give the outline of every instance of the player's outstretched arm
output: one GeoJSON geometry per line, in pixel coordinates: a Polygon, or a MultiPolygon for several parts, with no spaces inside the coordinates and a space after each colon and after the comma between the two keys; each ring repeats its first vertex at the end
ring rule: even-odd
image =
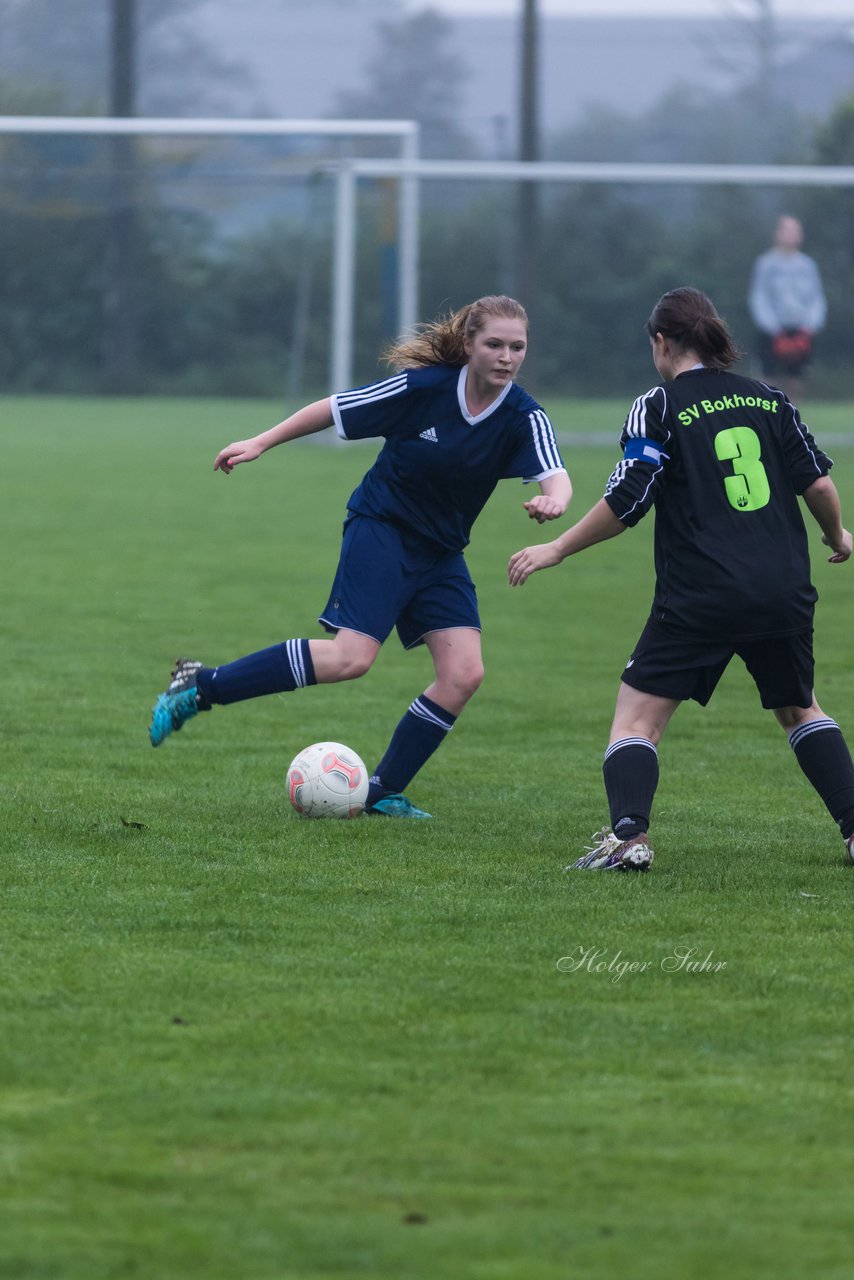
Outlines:
{"type": "Polygon", "coordinates": [[[842,526],[841,505],[835,484],[828,475],[817,480],[804,491],[803,496],[805,503],[821,529],[823,543],[830,548],[832,553],[828,558],[830,563],[844,563],[852,554],[852,534],[842,526]]]}
{"type": "Polygon", "coordinates": [[[559,564],[565,558],[599,542],[609,539],[623,532],[626,527],[613,513],[605,500],[601,499],[580,521],[552,542],[526,548],[514,554],[509,561],[508,570],[510,586],[522,585],[533,572],[559,564]]]}
{"type": "Polygon", "coordinates": [[[302,408],[269,430],[249,439],[232,443],[220,451],[215,459],[214,470],[219,470],[229,475],[236,465],[254,460],[271,448],[285,442],[318,432],[333,425],[333,418],[330,398],[325,398],[302,408]]]}
{"type": "Polygon", "coordinates": [[[544,478],[539,484],[540,494],[522,504],[530,517],[541,523],[558,518],[566,511],[572,496],[572,486],[567,472],[562,470],[544,478]]]}

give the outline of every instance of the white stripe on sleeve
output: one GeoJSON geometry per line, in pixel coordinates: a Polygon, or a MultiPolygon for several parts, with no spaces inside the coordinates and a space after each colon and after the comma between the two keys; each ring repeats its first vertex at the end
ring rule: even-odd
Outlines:
{"type": "Polygon", "coordinates": [[[541,410],[537,410],[528,415],[531,425],[534,444],[542,471],[554,471],[562,468],[557,449],[557,445],[552,426],[545,412],[541,410]]]}

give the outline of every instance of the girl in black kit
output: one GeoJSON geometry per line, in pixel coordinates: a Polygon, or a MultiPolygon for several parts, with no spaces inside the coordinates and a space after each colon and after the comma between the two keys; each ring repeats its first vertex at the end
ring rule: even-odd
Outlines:
{"type": "Polygon", "coordinates": [[[852,535],[842,526],[839,496],[829,474],[831,460],[821,451],[793,405],[779,389],[728,371],[740,354],[710,300],[696,289],[678,288],[661,297],[647,324],[655,367],[664,381],[634,401],[621,435],[624,456],[609,479],[604,497],[575,525],[552,542],[518,551],[509,563],[510,585],[519,586],[534,572],[625,531],[655,506],[655,591],[650,618],[624,670],[603,771],[612,824],[594,836],[594,846],[573,865],[587,869],[648,870],[654,858],[647,831],[659,774],[657,744],[679,702],[691,698],[705,706],[733,655],[739,655],[756,683],[763,707],[772,710],[787,735],[800,766],[837,823],[854,862],[854,765],[839,726],[820,709],[813,691],[812,621],[817,594],[811,582],[807,537],[798,500],[800,495],[821,529],[831,563],[844,563],[852,553],[852,535]]]}

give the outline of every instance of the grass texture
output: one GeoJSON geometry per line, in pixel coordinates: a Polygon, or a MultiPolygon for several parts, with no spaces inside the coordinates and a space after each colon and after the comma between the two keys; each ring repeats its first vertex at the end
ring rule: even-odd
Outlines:
{"type": "MultiPolygon", "coordinates": [[[[662,779],[653,820],[656,868],[646,877],[563,874],[606,815],[600,768],[620,670],[645,618],[651,591],[651,522],[511,591],[505,583],[509,554],[548,535],[525,518],[522,486],[505,482],[476,526],[469,557],[484,616],[485,686],[409,792],[434,821],[304,822],[288,808],[282,775],[298,748],[327,737],[349,743],[373,766],[407,703],[430,682],[428,654],[402,652],[394,637],[364,680],[213,710],[154,752],[147,742],[148,713],[177,653],[219,663],[287,637],[314,635],[334,569],[346,499],[373,456],[373,447],[299,442],[225,478],[211,471],[217,448],[272,424],[282,413],[268,402],[3,399],[3,530],[2,903],[0,1010],[0,1275],[28,1280],[569,1280],[795,1280],[851,1276],[851,907],[854,879],[837,833],[741,668],[729,670],[709,708],[682,707],[661,746],[662,779]]],[[[828,566],[816,532],[818,699],[854,738],[854,566],[828,566]]],[[[572,433],[619,431],[625,404],[574,401],[550,406],[576,488],[576,517],[600,496],[617,448],[572,446],[572,433]]],[[[851,407],[817,404],[807,416],[818,436],[852,433],[851,407]]],[[[830,448],[851,521],[854,452],[830,448]]]]}

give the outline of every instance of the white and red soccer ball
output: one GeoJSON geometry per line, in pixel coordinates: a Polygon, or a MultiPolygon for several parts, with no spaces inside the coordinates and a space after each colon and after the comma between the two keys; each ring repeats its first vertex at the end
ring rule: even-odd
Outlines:
{"type": "Polygon", "coordinates": [[[369,780],[368,772],[361,758],[350,747],[334,742],[321,742],[310,745],[298,753],[287,770],[285,783],[288,797],[293,807],[301,816],[311,818],[353,818],[361,814],[367,800],[369,780]]]}

